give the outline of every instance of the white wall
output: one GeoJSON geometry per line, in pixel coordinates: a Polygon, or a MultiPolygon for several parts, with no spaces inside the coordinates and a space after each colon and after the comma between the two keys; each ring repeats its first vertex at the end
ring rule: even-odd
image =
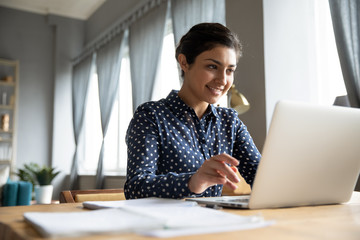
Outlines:
{"type": "Polygon", "coordinates": [[[8,59],[17,59],[20,63],[20,68],[18,106],[16,168],[22,168],[24,163],[34,163],[56,167],[57,170],[61,170],[61,175],[54,180],[55,187],[54,196],[58,196],[58,192],[66,175],[70,170],[68,163],[72,161],[74,150],[74,140],[72,126],[71,81],[72,59],[79,55],[84,41],[84,21],[51,15],[42,15],[0,7],[0,57],[8,59]]]}

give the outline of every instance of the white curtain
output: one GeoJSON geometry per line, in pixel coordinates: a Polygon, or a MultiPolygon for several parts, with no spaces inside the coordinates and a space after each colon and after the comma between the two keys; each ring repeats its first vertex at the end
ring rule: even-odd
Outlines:
{"type": "Polygon", "coordinates": [[[155,79],[161,50],[163,41],[166,18],[167,6],[167,2],[162,2],[156,7],[155,7],[131,25],[129,35],[129,43],[130,61],[132,85],[133,101],[133,105],[134,111],[142,102],[150,101],[155,79]]]}
{"type": "MultiPolygon", "coordinates": [[[[216,22],[225,25],[226,21],[225,8],[225,0],[171,0],[171,9],[173,29],[174,33],[175,43],[178,44],[181,38],[190,28],[196,24],[204,22],[216,22]]],[[[182,79],[180,76],[180,82],[182,79]]]]}
{"type": "Polygon", "coordinates": [[[83,126],[84,121],[85,103],[86,103],[88,87],[92,72],[94,68],[94,58],[92,54],[77,64],[73,66],[72,85],[72,99],[73,119],[73,123],[75,146],[76,144],[70,175],[70,189],[79,189],[78,180],[78,154],[79,138],[81,130],[83,126]]]}
{"type": "Polygon", "coordinates": [[[97,170],[96,181],[96,188],[100,189],[104,187],[104,171],[103,167],[104,155],[104,139],[106,135],[111,114],[112,110],[113,104],[117,95],[122,56],[123,44],[122,45],[124,33],[122,33],[113,38],[109,43],[105,44],[102,48],[97,51],[96,56],[96,63],[98,78],[99,93],[99,97],[101,120],[101,124],[103,136],[102,144],[100,152],[97,170]]]}

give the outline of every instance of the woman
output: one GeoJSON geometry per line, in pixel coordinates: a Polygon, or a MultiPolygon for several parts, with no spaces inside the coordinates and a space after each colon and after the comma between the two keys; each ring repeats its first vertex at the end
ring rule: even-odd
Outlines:
{"type": "Polygon", "coordinates": [[[234,190],[239,179],[232,167],[236,166],[248,184],[252,184],[257,167],[261,156],[246,128],[239,118],[235,110],[231,109],[213,106],[229,89],[232,85],[237,62],[241,55],[241,46],[235,34],[221,24],[213,23],[204,23],[193,26],[182,38],[176,50],[176,58],[182,70],[183,84],[179,92],[174,90],[166,98],[155,102],[148,102],[138,107],[128,128],[126,140],[128,147],[128,159],[127,180],[125,184],[125,195],[127,199],[150,197],[177,198],[207,196],[220,196],[224,184],[234,190]]]}

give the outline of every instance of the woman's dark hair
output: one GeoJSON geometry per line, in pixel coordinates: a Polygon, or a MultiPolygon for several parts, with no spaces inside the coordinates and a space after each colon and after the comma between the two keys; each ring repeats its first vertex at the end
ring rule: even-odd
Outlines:
{"type": "MultiPolygon", "coordinates": [[[[195,60],[198,55],[205,51],[210,50],[220,45],[228,47],[235,50],[237,59],[236,58],[237,62],[242,55],[242,47],[236,34],[232,32],[226,27],[221,24],[217,23],[199,23],[201,24],[194,25],[181,39],[176,49],[176,53],[175,56],[177,61],[179,54],[184,54],[186,58],[188,64],[192,64],[195,60]]],[[[182,72],[182,76],[185,74],[182,72]]]]}

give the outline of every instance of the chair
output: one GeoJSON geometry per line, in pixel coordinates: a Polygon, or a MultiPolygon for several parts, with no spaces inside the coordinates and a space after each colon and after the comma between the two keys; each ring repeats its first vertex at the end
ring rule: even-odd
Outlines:
{"type": "Polygon", "coordinates": [[[123,189],[95,189],[93,190],[71,190],[63,191],[60,193],[59,202],[62,203],[75,203],[87,201],[107,201],[126,200],[123,189]]]}

